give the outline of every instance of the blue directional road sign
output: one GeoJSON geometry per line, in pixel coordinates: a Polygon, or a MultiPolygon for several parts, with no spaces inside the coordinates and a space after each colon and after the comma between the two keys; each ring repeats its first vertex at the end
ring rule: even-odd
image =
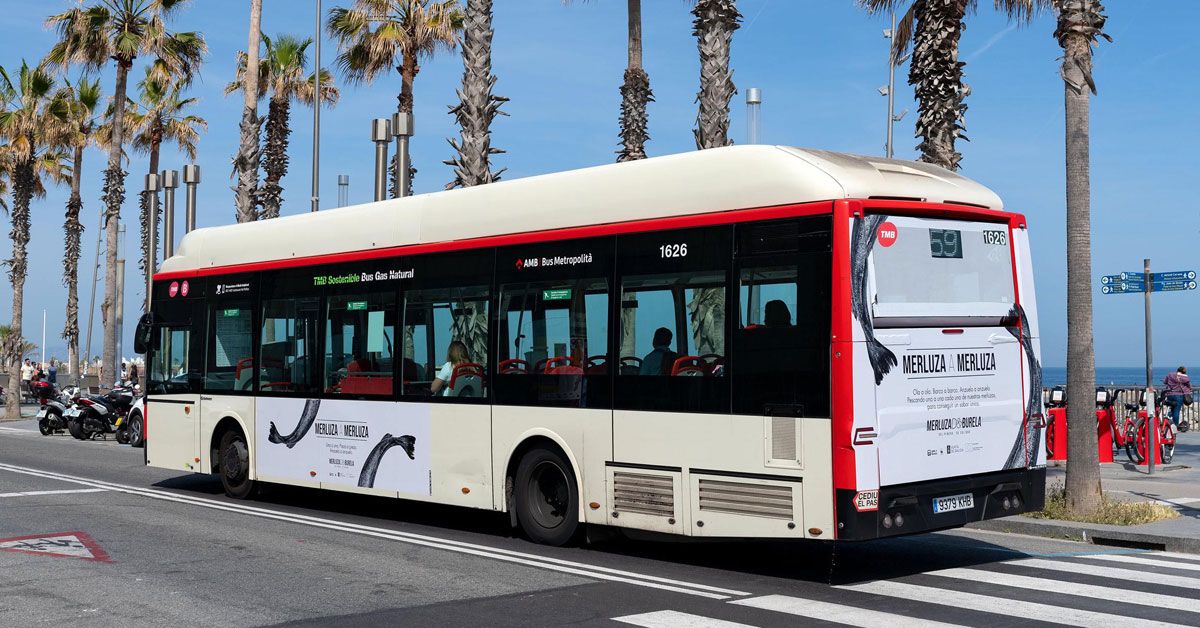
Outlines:
{"type": "Polygon", "coordinates": [[[1184,280],[1188,280],[1195,281],[1197,278],[1197,273],[1194,271],[1177,271],[1175,272],[1154,273],[1151,275],[1153,282],[1160,282],[1184,280]]]}
{"type": "MultiPolygon", "coordinates": [[[[1193,290],[1197,288],[1196,271],[1176,271],[1163,273],[1152,273],[1149,287],[1151,292],[1193,290]]],[[[1145,274],[1136,272],[1123,272],[1119,274],[1102,276],[1101,281],[1102,286],[1101,290],[1102,294],[1142,293],[1146,291],[1145,274]]]]}

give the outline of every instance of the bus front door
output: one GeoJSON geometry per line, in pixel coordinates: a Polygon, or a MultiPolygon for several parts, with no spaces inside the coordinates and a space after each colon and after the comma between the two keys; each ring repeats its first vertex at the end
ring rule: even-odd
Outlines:
{"type": "Polygon", "coordinates": [[[150,466],[188,471],[199,471],[199,427],[200,351],[195,348],[196,332],[189,322],[173,323],[168,319],[156,327],[148,365],[148,385],[145,414],[146,460],[150,466]]]}

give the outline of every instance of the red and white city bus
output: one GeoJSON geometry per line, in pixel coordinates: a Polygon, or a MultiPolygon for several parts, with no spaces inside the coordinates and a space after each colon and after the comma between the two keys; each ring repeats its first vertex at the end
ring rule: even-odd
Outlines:
{"type": "Polygon", "coordinates": [[[192,232],[155,276],[152,312],[139,325],[139,341],[150,351],[146,463],[156,467],[220,475],[227,494],[247,498],[260,481],[506,511],[527,536],[541,543],[564,544],[586,523],[696,536],[858,540],[929,531],[1041,508],[1045,486],[1038,331],[1026,221],[975,181],[927,164],[776,146],[740,146],[662,157],[192,232]]]}

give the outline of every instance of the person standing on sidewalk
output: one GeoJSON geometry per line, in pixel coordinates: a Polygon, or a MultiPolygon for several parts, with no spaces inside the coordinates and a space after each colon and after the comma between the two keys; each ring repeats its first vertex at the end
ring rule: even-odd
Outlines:
{"type": "Polygon", "coordinates": [[[1173,424],[1178,427],[1181,411],[1184,404],[1185,395],[1190,397],[1192,390],[1186,367],[1180,366],[1175,373],[1168,374],[1164,380],[1164,393],[1166,397],[1166,402],[1170,407],[1170,416],[1173,424]]]}

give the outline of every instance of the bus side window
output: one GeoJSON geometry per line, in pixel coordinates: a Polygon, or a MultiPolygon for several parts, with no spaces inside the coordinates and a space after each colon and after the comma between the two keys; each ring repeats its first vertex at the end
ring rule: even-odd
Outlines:
{"type": "Polygon", "coordinates": [[[403,329],[403,353],[400,362],[404,395],[452,400],[487,398],[487,384],[486,369],[488,357],[489,286],[466,286],[468,287],[410,290],[405,293],[403,329]]]}
{"type": "Polygon", "coordinates": [[[277,392],[312,393],[319,390],[317,374],[317,335],[320,298],[315,297],[264,299],[260,338],[259,357],[257,368],[260,392],[266,393],[277,392]]]}
{"type": "Polygon", "coordinates": [[[395,319],[396,313],[395,292],[354,293],[329,296],[325,327],[324,388],[326,394],[351,396],[390,396],[393,391],[394,353],[396,348],[395,319]]]}
{"type": "Polygon", "coordinates": [[[618,354],[616,372],[616,407],[620,409],[729,413],[729,364],[727,360],[728,267],[732,259],[729,227],[708,228],[639,234],[618,238],[618,269],[620,284],[618,354]]]}
{"type": "Polygon", "coordinates": [[[733,378],[733,409],[736,414],[762,415],[769,412],[768,406],[787,406],[780,409],[799,416],[829,417],[830,357],[831,262],[829,218],[823,217],[738,225],[738,308],[733,347],[733,358],[737,368],[733,378]]]}
{"type": "Polygon", "coordinates": [[[207,352],[207,367],[205,371],[204,390],[209,391],[252,391],[254,382],[252,308],[251,301],[238,301],[217,302],[210,306],[210,339],[207,352]]]}

